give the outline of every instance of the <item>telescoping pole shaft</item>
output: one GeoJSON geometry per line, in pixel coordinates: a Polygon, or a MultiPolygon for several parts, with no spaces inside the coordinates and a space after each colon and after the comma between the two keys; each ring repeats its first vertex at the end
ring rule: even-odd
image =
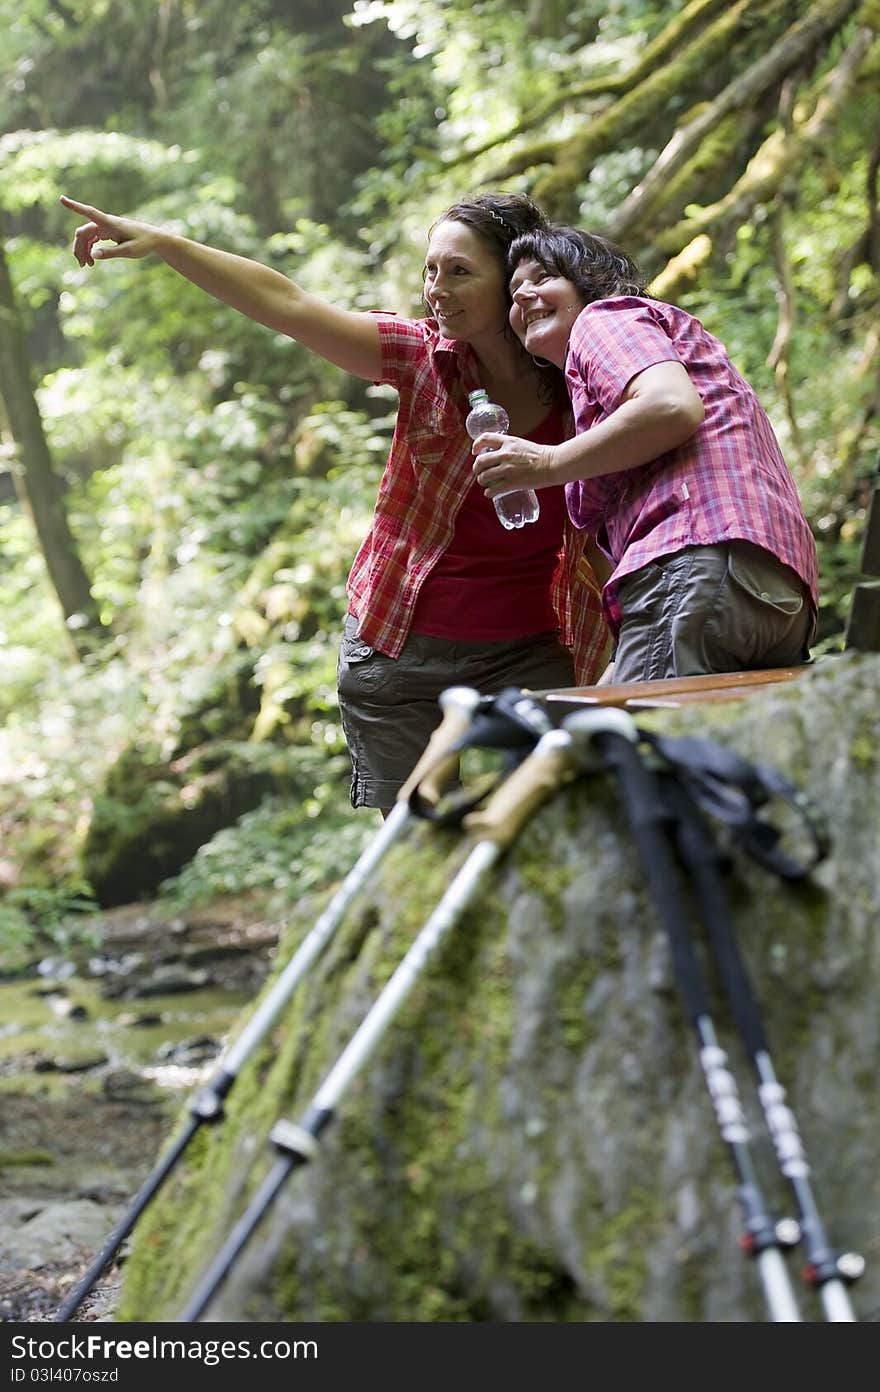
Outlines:
{"type": "Polygon", "coordinates": [[[102,1248],[53,1318],[53,1322],[69,1321],[134,1228],[136,1222],[178,1162],[201,1125],[218,1122],[224,1114],[223,1103],[234,1084],[240,1070],[267,1033],[301,981],[328,944],[351,903],[413,819],[408,805],[411,792],[417,786],[423,799],[436,802],[457,769],[457,757],[451,752],[467,729],[481,700],[477,692],[469,687],[450,687],[440,695],[442,718],[420,760],[398,794],[393,809],[338,888],[316,922],[238,1036],[220,1060],[212,1078],[193,1096],[187,1125],[144,1182],[124,1216],[110,1232],[102,1248]]]}
{"type": "Polygon", "coordinates": [[[449,752],[467,728],[479,703],[478,693],[471,688],[455,687],[442,692],[440,701],[443,717],[411,775],[399,791],[394,806],[381,828],[354,865],[249,1023],[226,1055],[222,1074],[234,1076],[273,1023],[296,987],[327,945],[348,908],[413,818],[409,810],[409,793],[418,786],[422,797],[438,799],[457,765],[457,757],[449,752]]]}
{"type": "Polygon", "coordinates": [[[756,995],[741,954],[723,882],[719,853],[699,811],[675,779],[669,779],[669,794],[678,813],[677,836],[680,852],[698,900],[711,950],[745,1051],[756,1073],[758,1094],[782,1174],[789,1181],[797,1206],[798,1221],[807,1261],[805,1279],[818,1288],[828,1322],[854,1322],[856,1318],[845,1283],[860,1277],[865,1263],[858,1252],[837,1253],[831,1248],[810,1182],[810,1168],[795,1115],[786,1100],[786,1091],[776,1077],[756,995]]]}
{"type": "Polygon", "coordinates": [[[197,1285],[179,1319],[183,1322],[197,1321],[207,1309],[237,1259],[291,1173],[317,1157],[319,1136],[331,1121],[344,1094],[365,1065],[437,949],[475,894],[484,878],[534,810],[556,789],[571,766],[569,737],[564,730],[552,730],[543,736],[533,752],[498,789],[485,809],[466,818],[465,826],[478,839],[465,862],[335,1064],[331,1067],[299,1122],[277,1121],[269,1137],[280,1156],[222,1248],[197,1285]]]}
{"type": "Polygon", "coordinates": [[[606,708],[604,729],[580,715],[569,716],[566,726],[589,758],[590,745],[615,776],[653,900],[669,941],[673,967],[684,1006],[698,1039],[700,1061],[722,1138],[726,1142],[739,1181],[738,1193],[745,1226],[744,1247],[756,1259],[770,1317],[775,1322],[800,1322],[801,1318],[781,1251],[780,1230],[770,1217],[760,1190],[750,1148],[750,1137],[735,1078],[728,1067],[726,1054],[718,1045],[708,1005],[708,998],[683,907],[685,900],[670,840],[672,818],[657,778],[638,752],[638,731],[632,718],[624,711],[606,708]]]}

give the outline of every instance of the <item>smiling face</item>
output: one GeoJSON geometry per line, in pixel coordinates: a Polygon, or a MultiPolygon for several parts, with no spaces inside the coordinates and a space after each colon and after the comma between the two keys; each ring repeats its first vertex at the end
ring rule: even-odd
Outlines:
{"type": "Polygon", "coordinates": [[[510,325],[530,354],[547,360],[560,368],[564,367],[571,328],[586,303],[573,282],[533,260],[524,260],[516,267],[509,283],[513,302],[509,314],[510,325]]]}
{"type": "Polygon", "coordinates": [[[425,262],[424,299],[437,320],[444,337],[476,344],[485,339],[497,339],[506,327],[508,305],[505,270],[499,258],[475,231],[463,223],[449,219],[438,223],[431,234],[425,262]]]}

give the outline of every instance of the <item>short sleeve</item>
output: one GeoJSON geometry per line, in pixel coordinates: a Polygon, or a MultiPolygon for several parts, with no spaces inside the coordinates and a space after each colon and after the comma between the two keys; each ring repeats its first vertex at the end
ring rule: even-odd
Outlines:
{"type": "Polygon", "coordinates": [[[566,366],[566,377],[580,382],[589,400],[594,402],[606,416],[617,408],[630,381],[642,371],[661,362],[681,360],[661,316],[656,313],[650,300],[622,296],[595,302],[585,308],[573,327],[566,366]]]}

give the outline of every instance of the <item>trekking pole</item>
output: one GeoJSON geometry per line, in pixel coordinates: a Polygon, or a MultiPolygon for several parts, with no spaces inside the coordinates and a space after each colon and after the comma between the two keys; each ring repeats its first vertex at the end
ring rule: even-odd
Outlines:
{"type": "Polygon", "coordinates": [[[399,792],[394,806],[375,837],[370,841],[243,1030],[220,1059],[216,1073],[190,1102],[190,1118],[183,1131],[141,1186],[130,1207],[110,1233],[100,1251],[54,1317],[52,1322],[68,1322],[104,1271],[201,1126],[219,1122],[224,1114],[223,1103],[235,1082],[240,1068],[265,1036],[303,978],[329,942],[351,902],[413,818],[409,805],[410,793],[421,784],[421,796],[429,802],[438,799],[448,779],[456,773],[458,758],[450,752],[467,728],[481,699],[473,688],[450,687],[438,699],[444,715],[412,773],[399,792]]]}
{"type": "Polygon", "coordinates": [[[358,1028],[298,1121],[278,1120],[271,1130],[269,1140],[280,1156],[195,1290],[180,1317],[181,1322],[195,1322],[201,1317],[291,1173],[317,1157],[319,1136],[331,1121],[343,1096],[361,1071],[440,944],[466,908],[484,879],[534,810],[558,787],[571,766],[571,739],[563,728],[543,734],[533,751],[498,788],[485,808],[466,817],[464,827],[478,838],[473,849],[358,1028]]]}
{"type": "Polygon", "coordinates": [[[638,753],[639,732],[631,716],[622,710],[606,707],[603,727],[572,714],[565,723],[572,737],[580,740],[586,754],[591,743],[618,783],[625,810],[643,865],[649,889],[668,938],[673,966],[683,1003],[699,1042],[699,1057],[721,1134],[728,1147],[738,1180],[738,1196],[744,1221],[743,1249],[756,1260],[772,1322],[800,1322],[801,1318],[781,1250],[797,1241],[796,1225],[790,1219],[774,1224],[762,1198],[750,1148],[750,1137],[735,1079],[727,1065],[727,1056],[719,1046],[709,1009],[707,994],[682,907],[682,886],[669,837],[673,817],[662,795],[658,779],[638,753]]]}
{"type": "Polygon", "coordinates": [[[735,930],[723,884],[720,853],[697,807],[678,782],[671,778],[668,793],[678,817],[677,834],[679,849],[702,912],[708,938],[743,1046],[756,1074],[759,1098],[783,1176],[790,1182],[796,1203],[807,1262],[803,1275],[807,1283],[818,1290],[828,1322],[854,1322],[856,1318],[846,1287],[862,1275],[866,1264],[860,1254],[852,1252],[836,1254],[831,1247],[810,1185],[810,1169],[794,1114],[786,1102],[786,1091],[776,1077],[755,993],[737,943],[735,930]]]}

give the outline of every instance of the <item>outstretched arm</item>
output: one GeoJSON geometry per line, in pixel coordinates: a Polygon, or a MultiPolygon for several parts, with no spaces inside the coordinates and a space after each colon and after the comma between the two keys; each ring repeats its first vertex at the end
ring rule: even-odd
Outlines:
{"type": "Polygon", "coordinates": [[[557,445],[542,445],[515,437],[486,433],[474,442],[473,450],[477,455],[473,466],[477,481],[489,498],[519,486],[536,488],[625,471],[655,459],[689,440],[703,421],[704,405],[681,362],[658,363],[637,374],[627,387],[620,405],[611,415],[587,431],[557,445]]]}
{"type": "Polygon", "coordinates": [[[373,381],[381,376],[381,348],[378,327],[372,315],[339,308],[309,294],[285,276],[261,263],[187,239],[154,225],[110,214],[62,195],[61,203],[89,220],[75,230],[73,252],[80,266],[93,266],[97,260],[138,259],[155,253],[171,268],[215,298],[274,331],[286,334],[317,354],[354,375],[373,381]]]}

